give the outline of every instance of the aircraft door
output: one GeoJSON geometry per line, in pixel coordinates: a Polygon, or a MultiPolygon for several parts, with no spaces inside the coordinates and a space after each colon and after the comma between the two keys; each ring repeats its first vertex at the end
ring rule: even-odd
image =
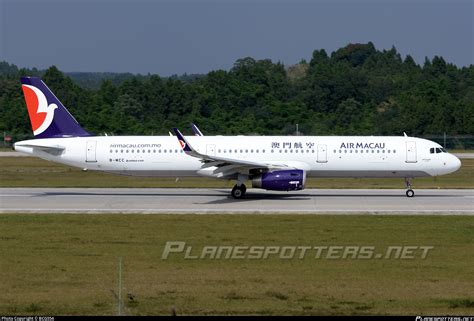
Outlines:
{"type": "Polygon", "coordinates": [[[325,145],[317,145],[317,162],[320,163],[326,163],[327,161],[327,146],[325,145]]]}
{"type": "Polygon", "coordinates": [[[409,163],[416,163],[417,161],[416,142],[414,141],[407,141],[406,144],[406,162],[409,163]]]}
{"type": "Polygon", "coordinates": [[[206,154],[211,156],[215,156],[215,145],[211,144],[207,144],[209,145],[206,145],[206,154]]]}
{"type": "Polygon", "coordinates": [[[86,146],[86,162],[97,162],[96,157],[96,141],[87,141],[86,146]]]}

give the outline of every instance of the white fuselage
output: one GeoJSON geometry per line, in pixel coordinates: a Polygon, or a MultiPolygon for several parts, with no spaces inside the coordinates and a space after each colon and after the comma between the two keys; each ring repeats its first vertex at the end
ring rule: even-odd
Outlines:
{"type": "MultiPolygon", "coordinates": [[[[460,160],[447,152],[430,153],[430,148],[442,148],[439,144],[428,140],[410,137],[366,136],[189,136],[188,141],[197,151],[209,155],[242,160],[257,161],[273,164],[283,163],[306,171],[307,177],[418,177],[444,175],[455,171],[460,167],[460,160]]],[[[109,172],[126,175],[168,177],[203,176],[220,177],[212,173],[215,168],[201,168],[203,164],[200,160],[183,152],[175,136],[92,136],[84,137],[36,139],[15,143],[15,149],[44,159],[85,169],[109,172]],[[57,150],[40,147],[58,147],[57,150]]]]}

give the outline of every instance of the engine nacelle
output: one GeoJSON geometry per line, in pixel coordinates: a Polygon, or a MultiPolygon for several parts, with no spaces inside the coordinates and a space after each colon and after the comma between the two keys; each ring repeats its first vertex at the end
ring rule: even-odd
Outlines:
{"type": "Polygon", "coordinates": [[[256,188],[260,188],[268,190],[284,191],[288,191],[303,190],[305,186],[306,178],[306,174],[304,170],[277,170],[256,175],[252,179],[252,187],[256,188]]]}

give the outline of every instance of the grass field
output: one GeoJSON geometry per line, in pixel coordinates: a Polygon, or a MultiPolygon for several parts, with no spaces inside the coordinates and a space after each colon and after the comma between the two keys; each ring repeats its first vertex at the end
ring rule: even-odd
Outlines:
{"type": "Polygon", "coordinates": [[[10,215],[0,215],[0,315],[42,315],[117,314],[117,257],[123,257],[123,281],[124,313],[129,315],[168,314],[174,308],[177,314],[286,314],[367,315],[375,314],[456,315],[474,314],[474,233],[474,216],[395,216],[229,215],[10,215]],[[434,247],[426,259],[316,259],[312,256],[284,260],[275,257],[265,260],[186,260],[181,254],[172,254],[168,260],[160,259],[166,241],[184,241],[197,250],[206,245],[279,246],[374,246],[378,249],[401,245],[434,247]],[[134,295],[133,301],[127,298],[128,292],[134,295]]]}
{"type": "MultiPolygon", "coordinates": [[[[177,181],[173,178],[158,178],[128,177],[90,171],[84,172],[79,169],[30,157],[0,157],[0,187],[187,187],[232,188],[235,182],[214,179],[200,178],[182,178],[177,181]]],[[[413,188],[474,188],[474,159],[462,159],[462,168],[453,174],[437,177],[414,179],[413,188]]],[[[307,188],[405,188],[403,179],[379,179],[345,178],[337,179],[309,178],[306,183],[307,188]]]]}

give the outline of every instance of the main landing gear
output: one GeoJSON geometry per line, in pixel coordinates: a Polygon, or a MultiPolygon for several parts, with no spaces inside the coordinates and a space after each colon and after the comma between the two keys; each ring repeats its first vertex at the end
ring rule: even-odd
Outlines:
{"type": "Polygon", "coordinates": [[[231,192],[232,197],[236,199],[240,199],[245,195],[246,191],[246,186],[243,184],[240,185],[240,186],[236,184],[233,188],[231,192]]]}
{"type": "Polygon", "coordinates": [[[245,194],[247,189],[244,183],[249,178],[248,175],[240,174],[239,174],[237,178],[237,182],[236,184],[233,188],[231,192],[232,197],[236,199],[242,199],[245,194]]]}
{"type": "Polygon", "coordinates": [[[405,178],[405,182],[407,190],[406,191],[406,196],[409,197],[413,197],[415,193],[414,192],[411,188],[411,179],[409,178],[405,178]]]}

